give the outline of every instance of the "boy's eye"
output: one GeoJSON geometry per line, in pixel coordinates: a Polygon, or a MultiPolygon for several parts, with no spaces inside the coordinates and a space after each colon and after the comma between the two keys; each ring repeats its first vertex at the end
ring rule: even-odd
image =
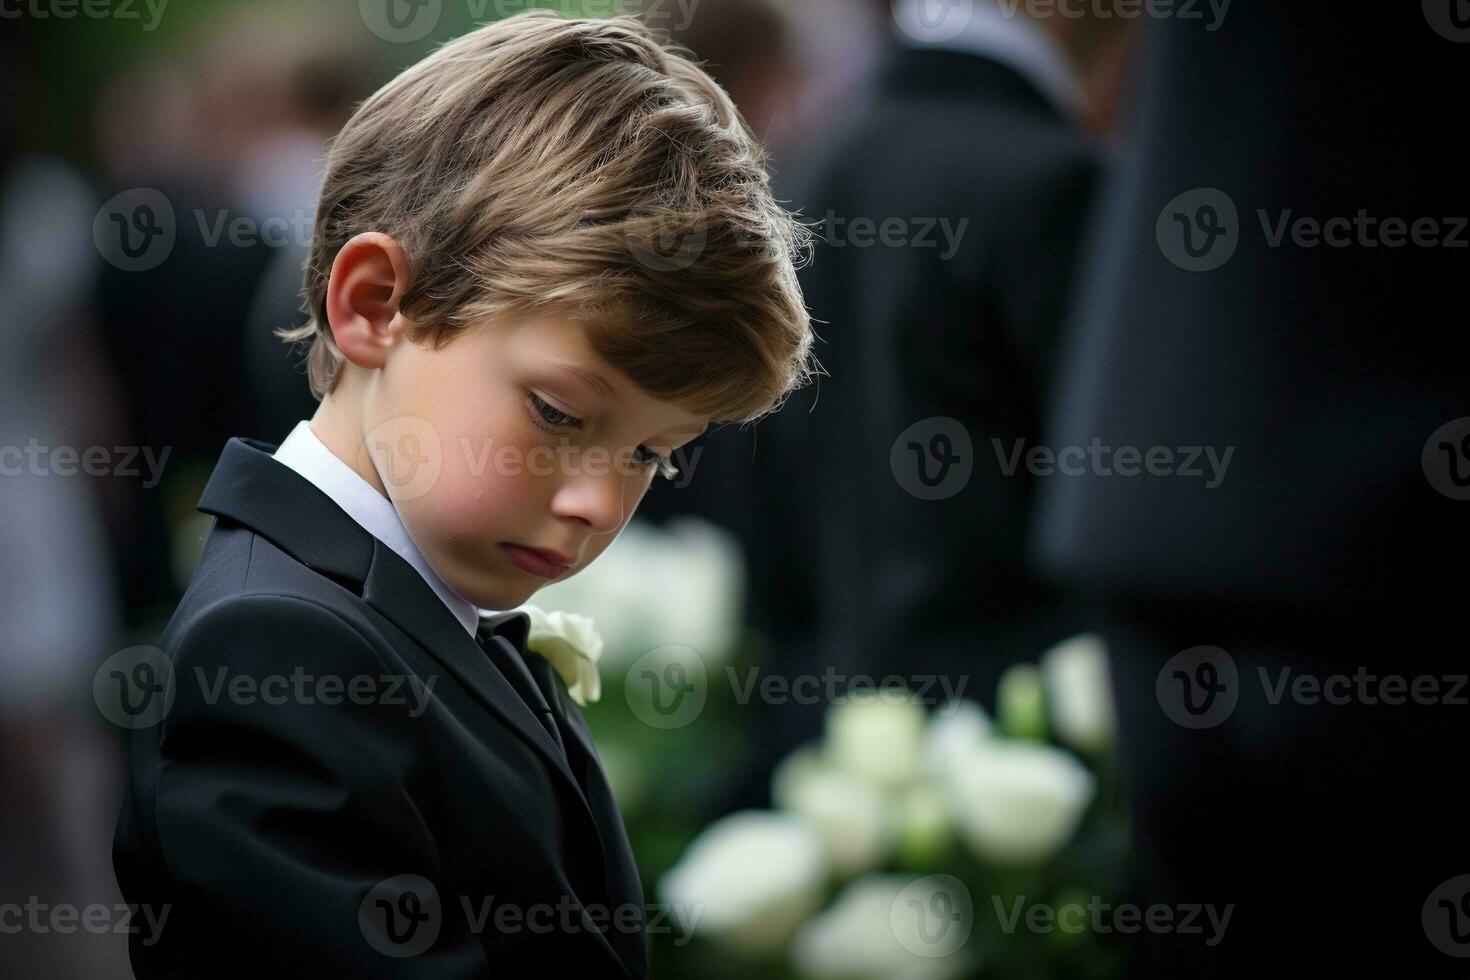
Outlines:
{"type": "MultiPolygon", "coordinates": [[[[532,392],[529,399],[534,411],[544,423],[557,428],[582,428],[584,421],[558,409],[532,392]]],[[[668,479],[672,479],[678,475],[679,471],[672,463],[672,456],[660,456],[645,445],[638,445],[634,454],[637,461],[643,465],[656,465],[661,475],[668,479]]]]}
{"type": "Polygon", "coordinates": [[[546,423],[559,428],[581,428],[584,421],[560,410],[546,402],[534,393],[531,393],[530,398],[536,411],[546,423]]]}
{"type": "Polygon", "coordinates": [[[654,452],[644,445],[640,445],[635,452],[636,458],[646,465],[657,464],[660,475],[671,480],[677,476],[680,471],[672,464],[671,456],[662,456],[654,452]]]}

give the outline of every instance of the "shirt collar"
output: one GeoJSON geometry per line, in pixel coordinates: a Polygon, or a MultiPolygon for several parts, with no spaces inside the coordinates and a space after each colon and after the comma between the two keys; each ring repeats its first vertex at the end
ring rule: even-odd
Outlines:
{"type": "Polygon", "coordinates": [[[316,486],[371,535],[398,554],[415,569],[467,631],[474,637],[482,623],[492,627],[521,612],[516,609],[501,612],[482,610],[450,588],[433,569],[413,542],[392,503],[326,447],[312,430],[307,420],[301,420],[276,450],[274,458],[316,486]]]}
{"type": "Polygon", "coordinates": [[[935,0],[895,0],[893,11],[895,34],[901,42],[914,47],[943,49],[981,55],[1012,68],[1037,88],[1062,111],[1078,117],[1085,103],[1080,76],[1058,41],[1020,9],[1020,0],[978,0],[963,4],[937,4],[944,16],[937,22],[923,15],[924,10],[936,5],[935,0]]]}

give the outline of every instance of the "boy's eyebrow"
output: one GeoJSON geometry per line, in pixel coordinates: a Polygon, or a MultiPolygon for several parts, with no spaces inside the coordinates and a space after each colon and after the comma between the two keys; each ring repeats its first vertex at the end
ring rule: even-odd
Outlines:
{"type": "Polygon", "coordinates": [[[590,370],[574,363],[564,362],[552,362],[553,366],[562,370],[585,383],[604,398],[611,398],[614,394],[613,389],[601,376],[590,370]]]}
{"type": "MultiPolygon", "coordinates": [[[[614,393],[611,387],[602,377],[591,370],[570,362],[552,361],[552,366],[560,369],[589,385],[605,398],[612,398],[614,393]]],[[[702,426],[694,426],[667,430],[667,434],[675,435],[684,434],[689,434],[697,436],[705,434],[709,428],[709,422],[702,426]]]]}

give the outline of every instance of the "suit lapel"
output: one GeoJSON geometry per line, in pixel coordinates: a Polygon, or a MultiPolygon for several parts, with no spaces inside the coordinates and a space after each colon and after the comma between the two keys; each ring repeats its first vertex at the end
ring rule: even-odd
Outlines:
{"type": "Polygon", "coordinates": [[[364,587],[362,598],[416,641],[459,682],[527,742],[566,783],[595,827],[596,819],[568,761],[517,690],[474,639],[463,628],[413,568],[389,548],[374,539],[374,555],[364,587]]]}

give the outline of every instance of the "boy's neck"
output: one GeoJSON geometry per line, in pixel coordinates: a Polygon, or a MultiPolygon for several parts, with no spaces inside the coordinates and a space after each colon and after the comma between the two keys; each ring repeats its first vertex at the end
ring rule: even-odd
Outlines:
{"type": "Polygon", "coordinates": [[[322,400],[309,424],[312,431],[331,453],[351,468],[386,499],[390,498],[363,441],[361,411],[350,393],[343,392],[344,384],[335,392],[327,394],[322,400]]]}

